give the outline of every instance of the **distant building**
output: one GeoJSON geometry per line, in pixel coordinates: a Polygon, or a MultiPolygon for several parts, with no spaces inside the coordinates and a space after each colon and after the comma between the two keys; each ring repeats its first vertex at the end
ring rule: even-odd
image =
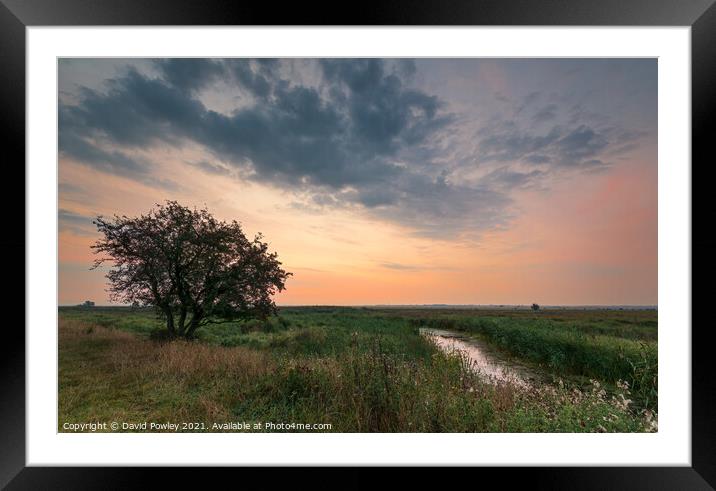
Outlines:
{"type": "Polygon", "coordinates": [[[88,300],[87,299],[84,303],[80,304],[80,306],[85,307],[93,307],[95,306],[95,302],[88,300]]]}

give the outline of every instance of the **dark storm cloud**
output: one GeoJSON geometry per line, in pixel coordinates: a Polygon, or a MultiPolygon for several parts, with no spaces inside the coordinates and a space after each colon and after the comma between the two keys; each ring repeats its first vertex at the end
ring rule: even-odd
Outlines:
{"type": "Polygon", "coordinates": [[[218,80],[229,80],[248,90],[253,95],[262,98],[268,97],[272,87],[271,81],[276,75],[279,60],[266,58],[252,60],[244,59],[217,59],[195,58],[172,58],[168,59],[157,60],[155,64],[167,84],[187,92],[198,91],[209,86],[218,80]]]}
{"type": "MultiPolygon", "coordinates": [[[[161,78],[152,78],[130,68],[124,76],[109,81],[106,93],[85,89],[79,104],[60,106],[60,151],[65,155],[108,172],[139,177],[152,171],[150,164],[133,159],[123,152],[101,150],[108,145],[129,150],[147,148],[160,141],[182,146],[185,141],[201,144],[219,159],[241,169],[256,180],[313,191],[316,201],[330,202],[327,195],[335,202],[360,205],[370,209],[381,207],[396,208],[395,219],[407,214],[399,208],[417,197],[443,199],[450,194],[450,185],[424,172],[424,167],[400,165],[402,154],[424,151],[453,121],[438,98],[406,86],[402,77],[411,77],[415,69],[413,62],[403,61],[389,71],[382,60],[323,60],[319,62],[323,88],[293,84],[279,76],[278,60],[212,60],[176,59],[156,62],[161,78]],[[206,108],[194,93],[213,83],[218,77],[227,77],[256,99],[257,103],[223,114],[206,108]]],[[[204,161],[197,164],[209,172],[224,172],[225,168],[204,161]]],[[[430,206],[420,206],[429,214],[430,206]]]]}
{"type": "MultiPolygon", "coordinates": [[[[171,180],[152,174],[152,164],[147,160],[132,154],[132,150],[142,149],[160,138],[159,128],[149,123],[152,119],[152,114],[146,112],[141,103],[126,96],[121,84],[117,82],[109,95],[103,96],[93,91],[85,90],[82,105],[59,105],[58,146],[60,156],[67,157],[101,171],[165,189],[176,189],[180,186],[171,180]]],[[[129,84],[136,83],[137,74],[133,73],[125,80],[129,84]]],[[[167,107],[172,105],[165,101],[167,107]]]]}
{"type": "Polygon", "coordinates": [[[404,145],[419,144],[436,131],[448,124],[453,119],[451,115],[436,116],[442,105],[438,98],[419,91],[405,88],[401,79],[397,74],[386,72],[383,60],[373,59],[349,60],[345,59],[321,60],[324,75],[327,81],[335,83],[339,92],[339,100],[345,103],[349,119],[349,128],[355,139],[355,144],[360,147],[368,146],[367,150],[382,154],[393,155],[404,145]]]}
{"type": "Polygon", "coordinates": [[[397,67],[399,74],[407,78],[411,78],[416,74],[417,70],[416,63],[415,65],[415,60],[411,59],[400,59],[397,63],[397,67]]]}
{"type": "Polygon", "coordinates": [[[143,147],[158,139],[167,140],[181,135],[182,130],[197,124],[196,118],[204,112],[203,105],[198,101],[187,96],[182,89],[168,85],[160,80],[147,78],[131,68],[125,76],[108,82],[109,89],[106,94],[91,90],[83,90],[81,103],[77,105],[60,105],[60,135],[67,133],[73,134],[80,138],[103,138],[120,145],[143,147]]]}
{"type": "Polygon", "coordinates": [[[539,91],[530,93],[514,104],[511,119],[498,118],[480,131],[467,145],[456,136],[457,118],[440,98],[413,87],[416,69],[414,60],[346,59],[296,60],[256,59],[166,59],[153,62],[155,77],[131,68],[106,82],[106,91],[83,89],[74,104],[60,103],[60,153],[103,171],[147,182],[157,179],[151,164],[135,156],[159,143],[181,147],[188,144],[204,146],[210,158],[192,164],[207,172],[251,179],[294,191],[299,198],[292,206],[303,209],[357,207],[377,217],[413,228],[418,234],[439,236],[503,226],[509,220],[510,188],[527,186],[544,178],[549,169],[510,169],[509,165],[518,163],[555,169],[607,166],[606,156],[625,151],[639,135],[600,125],[576,112],[577,124],[561,124],[559,106],[539,91]],[[220,112],[206,107],[201,95],[230,85],[241,92],[241,106],[220,112]],[[298,65],[309,74],[313,84],[299,83],[285,74],[298,65]],[[479,165],[489,171],[482,181],[458,177],[479,165]],[[474,151],[453,150],[467,146],[474,151]]]}
{"type": "Polygon", "coordinates": [[[350,151],[352,142],[346,128],[345,118],[332,105],[325,103],[314,88],[290,87],[281,84],[275,87],[272,104],[261,104],[240,110],[229,116],[211,110],[197,116],[202,126],[186,128],[186,135],[204,145],[212,152],[238,165],[248,162],[258,180],[277,181],[296,185],[301,183],[337,187],[360,182],[367,178],[372,170],[375,179],[386,174],[388,167],[384,162],[377,163],[374,156],[350,151]],[[350,165],[363,156],[367,162],[364,167],[350,165]]]}
{"type": "Polygon", "coordinates": [[[264,99],[269,96],[272,88],[272,82],[275,75],[275,71],[278,61],[274,59],[267,59],[255,60],[252,67],[252,60],[235,59],[233,60],[228,60],[224,63],[228,72],[233,76],[236,82],[257,97],[264,99]]]}
{"type": "MultiPolygon", "coordinates": [[[[271,88],[272,98],[269,104],[257,104],[227,115],[206,109],[201,102],[163,80],[146,78],[132,69],[125,77],[112,81],[108,94],[86,91],[81,105],[61,107],[60,124],[61,128],[60,147],[63,152],[84,162],[95,162],[98,167],[141,172],[146,170],[141,165],[116,155],[102,154],[90,141],[100,139],[118,145],[141,148],[159,140],[177,143],[187,139],[204,145],[212,152],[238,165],[249,163],[259,179],[340,187],[393,176],[397,168],[385,158],[396,154],[405,141],[418,143],[445,120],[434,118],[434,102],[420,100],[420,95],[411,91],[400,91],[396,81],[390,82],[392,93],[401,98],[400,106],[390,105],[386,93],[376,94],[378,107],[367,111],[356,107],[352,113],[342,113],[340,104],[323,99],[315,88],[291,85],[280,79],[271,88]],[[427,107],[430,114],[424,118],[433,121],[420,121],[405,114],[411,107],[427,107]]],[[[263,88],[267,79],[261,77],[262,82],[252,82],[249,75],[242,75],[253,91],[264,97],[269,91],[263,88]]],[[[232,60],[227,69],[240,73],[253,70],[252,66],[232,60]]],[[[373,105],[369,96],[361,95],[361,102],[373,105]]]]}
{"type": "Polygon", "coordinates": [[[200,90],[214,82],[219,77],[224,74],[225,70],[223,65],[215,60],[211,59],[195,58],[170,58],[156,61],[156,65],[167,82],[174,87],[188,91],[200,90]]]}

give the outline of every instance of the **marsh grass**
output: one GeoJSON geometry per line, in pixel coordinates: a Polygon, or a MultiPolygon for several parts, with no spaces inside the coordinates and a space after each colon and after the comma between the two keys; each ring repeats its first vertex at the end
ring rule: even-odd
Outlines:
{"type": "MultiPolygon", "coordinates": [[[[477,335],[516,357],[538,363],[550,372],[561,375],[574,375],[597,379],[613,384],[621,380],[629,382],[637,402],[644,408],[653,409],[657,406],[658,369],[656,335],[646,332],[635,338],[622,336],[621,330],[613,335],[603,334],[610,331],[609,324],[593,331],[588,330],[591,323],[587,324],[561,322],[546,318],[537,319],[498,317],[480,317],[474,318],[443,317],[434,319],[411,319],[412,325],[455,330],[477,335]]],[[[648,327],[651,331],[656,331],[656,327],[648,327]]]]}
{"type": "Polygon", "coordinates": [[[488,383],[469,368],[469,361],[460,353],[442,353],[407,320],[370,312],[328,309],[324,311],[288,311],[268,325],[256,323],[248,329],[237,326],[206,331],[202,339],[191,342],[152,340],[149,335],[156,327],[151,312],[61,312],[59,327],[60,370],[59,385],[59,422],[72,421],[195,421],[223,423],[229,421],[289,421],[332,424],[332,432],[428,432],[655,431],[655,414],[633,407],[628,386],[620,386],[619,397],[600,388],[583,391],[563,384],[524,388],[505,383],[488,383]]]}

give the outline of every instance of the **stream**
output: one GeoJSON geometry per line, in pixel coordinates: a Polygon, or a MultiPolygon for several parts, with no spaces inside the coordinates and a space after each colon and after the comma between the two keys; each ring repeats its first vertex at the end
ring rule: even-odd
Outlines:
{"type": "Polygon", "coordinates": [[[468,358],[471,368],[477,373],[481,374],[489,381],[496,383],[505,382],[524,387],[528,387],[543,381],[544,377],[533,370],[512,360],[508,360],[505,356],[488,346],[485,342],[454,331],[426,328],[421,328],[420,333],[431,338],[439,348],[446,352],[460,351],[468,358]]]}

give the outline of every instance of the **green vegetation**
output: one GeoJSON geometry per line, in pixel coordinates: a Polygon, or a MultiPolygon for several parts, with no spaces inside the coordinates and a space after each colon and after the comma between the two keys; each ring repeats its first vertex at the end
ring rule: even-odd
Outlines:
{"type": "Polygon", "coordinates": [[[601,380],[613,384],[620,380],[628,382],[639,402],[645,407],[654,407],[657,402],[658,371],[657,358],[656,329],[652,327],[604,323],[595,325],[590,322],[559,322],[549,318],[530,319],[479,317],[466,318],[454,317],[442,317],[434,319],[414,319],[414,325],[461,331],[478,335],[519,358],[535,362],[555,373],[563,375],[576,375],[601,380]]]}
{"type": "Polygon", "coordinates": [[[323,431],[356,432],[510,432],[654,431],[656,427],[656,311],[498,311],[439,309],[284,308],[270,320],[205,326],[197,341],[162,340],[163,320],[148,309],[96,308],[60,308],[59,424],[86,421],[165,421],[205,423],[204,431],[219,431],[210,425],[235,421],[329,423],[332,428],[323,431]],[[461,354],[445,354],[419,333],[420,326],[450,328],[479,336],[519,359],[530,361],[554,377],[554,383],[528,388],[488,383],[470,369],[461,354]],[[572,383],[571,376],[593,378],[588,385],[572,383]]]}

